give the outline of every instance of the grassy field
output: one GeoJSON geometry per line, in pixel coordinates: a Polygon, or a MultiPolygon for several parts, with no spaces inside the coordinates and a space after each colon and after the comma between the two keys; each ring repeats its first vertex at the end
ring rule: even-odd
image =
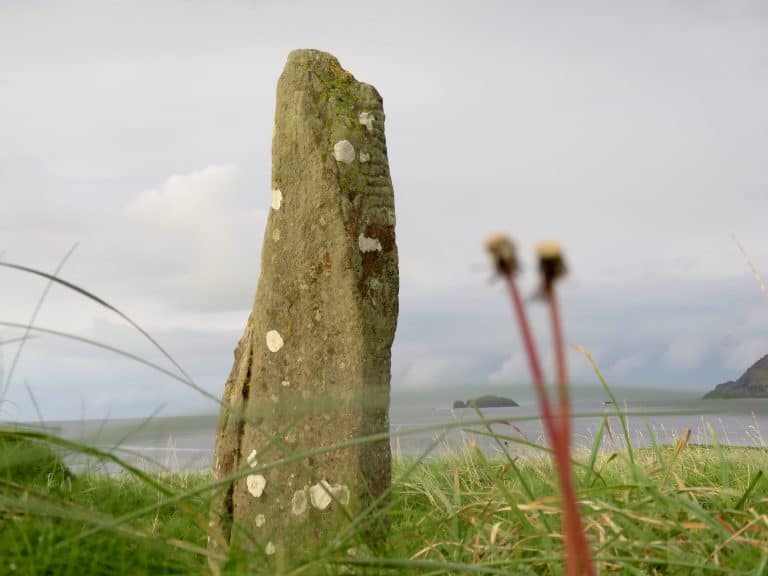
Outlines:
{"type": "MultiPolygon", "coordinates": [[[[599,573],[636,574],[765,574],[768,570],[768,485],[765,475],[768,453],[765,449],[688,445],[683,437],[678,445],[608,453],[586,452],[575,458],[576,486],[590,544],[599,573]]],[[[51,438],[44,435],[4,433],[0,451],[0,574],[192,574],[208,572],[205,529],[211,478],[208,474],[147,475],[133,468],[112,477],[96,471],[71,475],[49,449],[51,438]]],[[[501,457],[488,460],[470,441],[456,455],[424,461],[397,459],[394,464],[390,536],[385,550],[371,551],[354,531],[317,552],[299,566],[282,566],[282,572],[300,574],[420,573],[425,574],[561,574],[563,565],[559,496],[548,454],[535,448],[524,458],[501,457]]],[[[232,552],[223,573],[275,573],[263,555],[232,552]]],[[[57,445],[54,450],[86,448],[57,445]]]]}
{"type": "MultiPolygon", "coordinates": [[[[563,574],[562,503],[549,451],[515,437],[495,437],[500,448],[517,444],[525,453],[504,451],[490,460],[472,442],[476,435],[490,433],[490,424],[479,415],[473,429],[468,421],[455,424],[467,433],[464,448],[441,458],[395,460],[388,510],[390,528],[385,546],[369,549],[359,523],[334,535],[299,561],[287,559],[280,566],[263,551],[230,550],[228,555],[216,558],[223,574],[563,574]]],[[[179,574],[208,574],[208,508],[215,483],[210,474],[158,474],[139,470],[110,453],[30,429],[0,429],[0,575],[179,574]],[[95,466],[89,471],[71,474],[59,458],[67,453],[88,456],[95,466]],[[102,464],[123,469],[120,474],[104,474],[102,464]]],[[[658,446],[649,431],[650,448],[635,449],[631,444],[626,419],[594,362],[595,371],[615,407],[622,434],[615,436],[605,418],[594,436],[592,448],[573,455],[575,492],[595,566],[599,574],[768,574],[768,449],[762,443],[752,448],[721,446],[712,431],[710,446],[691,445],[685,430],[675,446],[658,446]],[[613,452],[600,451],[605,436],[612,440],[613,452]]],[[[123,313],[82,288],[64,282],[50,274],[0,262],[62,284],[121,316],[147,338],[178,370],[178,374],[122,350],[77,336],[57,333],[134,359],[186,384],[190,388],[218,403],[219,399],[202,389],[150,335],[123,313]]],[[[325,447],[288,457],[285,463],[303,460],[337,448],[325,447]]],[[[560,471],[571,467],[566,441],[558,445],[560,471]]],[[[227,479],[242,478],[250,472],[246,467],[227,479]]]]}

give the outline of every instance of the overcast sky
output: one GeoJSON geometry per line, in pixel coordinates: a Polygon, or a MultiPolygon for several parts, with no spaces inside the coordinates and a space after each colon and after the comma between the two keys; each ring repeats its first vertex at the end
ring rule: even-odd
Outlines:
{"type": "MultiPolygon", "coordinates": [[[[735,233],[757,268],[768,274],[768,7],[762,0],[543,2],[156,1],[0,1],[0,249],[3,259],[52,272],[73,243],[80,243],[60,275],[108,300],[144,326],[213,394],[220,395],[254,295],[270,190],[270,151],[276,82],[290,49],[316,48],[332,52],[356,78],[375,85],[384,98],[390,165],[395,191],[401,282],[401,312],[393,355],[394,395],[458,384],[513,396],[526,386],[527,374],[503,287],[492,283],[481,241],[491,231],[504,230],[516,238],[531,272],[533,245],[544,238],[563,242],[572,272],[563,289],[567,339],[590,347],[613,385],[675,388],[702,393],[723,380],[735,378],[768,350],[768,302],[730,234],[735,233]]],[[[45,419],[145,415],[164,404],[167,412],[212,409],[213,405],[176,382],[109,353],[48,335],[27,342],[0,410],[0,418],[34,419],[33,394],[45,419]]],[[[98,340],[162,361],[125,323],[69,291],[53,288],[36,324],[98,340]]],[[[28,322],[45,282],[0,269],[0,321],[28,322]]],[[[575,355],[569,360],[576,386],[595,383],[586,363],[575,355]]],[[[548,351],[543,310],[533,309],[543,350],[548,351]]],[[[5,344],[0,351],[6,377],[17,345],[5,344]]],[[[20,331],[0,326],[0,342],[20,336],[20,331]]],[[[522,279],[530,291],[534,277],[522,279]]]]}

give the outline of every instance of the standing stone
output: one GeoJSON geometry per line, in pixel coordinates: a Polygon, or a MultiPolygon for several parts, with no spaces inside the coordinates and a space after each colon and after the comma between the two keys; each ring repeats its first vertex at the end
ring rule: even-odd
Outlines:
{"type": "MultiPolygon", "coordinates": [[[[278,83],[272,151],[272,200],[262,250],[261,271],[252,312],[236,350],[234,364],[225,388],[216,441],[214,471],[218,480],[248,468],[250,472],[216,493],[212,502],[213,549],[224,550],[223,544],[260,554],[282,565],[331,537],[389,487],[391,478],[391,456],[388,438],[324,453],[263,470],[259,467],[297,454],[388,431],[391,348],[398,314],[398,268],[393,191],[388,168],[382,99],[374,87],[357,81],[332,55],[314,50],[292,51],[278,83]]],[[[367,533],[375,539],[383,526],[368,525],[367,533]]]]}

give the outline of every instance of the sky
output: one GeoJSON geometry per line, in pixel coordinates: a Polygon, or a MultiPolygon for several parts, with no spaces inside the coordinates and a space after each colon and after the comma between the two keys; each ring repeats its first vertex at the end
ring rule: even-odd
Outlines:
{"type": "MultiPolygon", "coordinates": [[[[477,393],[526,394],[529,378],[503,285],[495,281],[481,243],[490,232],[503,231],[515,238],[528,272],[520,278],[527,295],[535,288],[534,244],[551,238],[564,244],[570,273],[561,290],[567,341],[589,347],[612,386],[672,389],[700,395],[722,381],[735,378],[768,351],[768,300],[750,266],[768,275],[768,243],[764,240],[768,205],[768,7],[760,0],[402,2],[174,0],[121,3],[83,0],[0,0],[0,258],[52,273],[74,245],[59,275],[115,305],[151,333],[206,390],[219,397],[255,294],[263,232],[270,201],[270,151],[277,79],[291,49],[316,48],[330,52],[358,79],[374,85],[383,96],[390,167],[395,193],[401,286],[400,313],[392,360],[392,398],[462,386],[477,393]]],[[[0,362],[5,386],[0,419],[133,417],[214,410],[214,404],[178,382],[110,352],[48,334],[27,340],[9,379],[22,330],[0,324],[0,362]]],[[[35,325],[103,342],[167,366],[167,362],[123,320],[70,291],[53,286],[44,301],[35,325]]],[[[28,323],[46,285],[43,279],[0,269],[0,322],[28,323]]],[[[574,351],[568,359],[575,392],[598,383],[587,362],[574,351]]],[[[532,301],[531,311],[544,359],[550,358],[545,310],[532,301]]]]}

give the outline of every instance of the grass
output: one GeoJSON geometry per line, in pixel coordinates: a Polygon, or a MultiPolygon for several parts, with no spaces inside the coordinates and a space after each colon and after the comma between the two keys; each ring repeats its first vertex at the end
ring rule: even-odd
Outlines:
{"type": "MultiPolygon", "coordinates": [[[[525,458],[508,453],[490,460],[472,440],[472,434],[495,435],[481,414],[463,450],[432,460],[395,458],[387,516],[390,528],[384,546],[369,549],[363,527],[369,518],[358,518],[301,558],[268,558],[264,553],[230,549],[226,555],[208,548],[208,538],[214,535],[207,522],[211,494],[237,478],[383,437],[387,434],[322,448],[240,471],[217,481],[209,474],[151,474],[131,466],[114,454],[35,430],[0,429],[0,574],[209,574],[209,560],[214,559],[223,574],[560,574],[584,571],[621,574],[768,574],[768,496],[766,447],[744,448],[721,445],[712,431],[712,445],[689,445],[690,432],[683,434],[675,446],[660,446],[651,435],[651,448],[635,448],[629,441],[626,418],[617,410],[627,444],[608,454],[600,450],[607,425],[603,420],[590,451],[570,457],[567,420],[545,417],[555,458],[547,448],[528,444],[525,458]],[[85,455],[99,466],[74,475],[61,463],[64,452],[85,455]],[[586,568],[564,552],[566,540],[586,553],[586,568]],[[101,464],[122,467],[120,475],[106,475],[101,464]],[[575,532],[586,535],[587,542],[573,544],[575,532]],[[563,479],[573,477],[573,489],[563,490],[563,479]],[[584,530],[573,523],[574,511],[584,530]]],[[[105,344],[54,331],[47,332],[111,350],[167,374],[214,401],[152,337],[124,313],[88,291],[48,273],[0,261],[0,265],[40,276],[80,294],[124,319],[153,344],[176,369],[177,373],[105,344]]],[[[564,370],[560,371],[561,413],[568,414],[564,370]]],[[[593,364],[601,384],[618,407],[597,366],[593,364]]],[[[521,440],[496,436],[499,447],[521,440]]],[[[25,328],[24,340],[35,330],[34,317],[25,328]]],[[[374,505],[360,516],[383,513],[374,505]]]]}
{"type": "MultiPolygon", "coordinates": [[[[683,435],[678,445],[634,449],[632,461],[626,452],[602,453],[596,450],[580,454],[574,463],[576,486],[585,528],[599,573],[634,574],[763,574],[768,564],[768,483],[765,476],[768,449],[689,445],[683,435]]],[[[197,518],[207,516],[212,476],[206,473],[158,474],[144,476],[128,471],[113,476],[94,470],[75,475],[67,473],[56,456],[62,447],[49,445],[44,435],[32,438],[4,435],[2,454],[6,455],[0,475],[0,574],[207,574],[207,533],[197,518]]],[[[469,439],[463,449],[449,456],[423,461],[401,458],[394,461],[390,535],[384,550],[369,550],[352,532],[350,540],[316,552],[296,565],[284,564],[281,572],[310,574],[409,573],[438,574],[563,574],[563,559],[560,498],[551,462],[545,451],[522,458],[489,459],[469,439]]],[[[275,573],[263,556],[234,552],[222,571],[226,574],[275,573]]]]}

